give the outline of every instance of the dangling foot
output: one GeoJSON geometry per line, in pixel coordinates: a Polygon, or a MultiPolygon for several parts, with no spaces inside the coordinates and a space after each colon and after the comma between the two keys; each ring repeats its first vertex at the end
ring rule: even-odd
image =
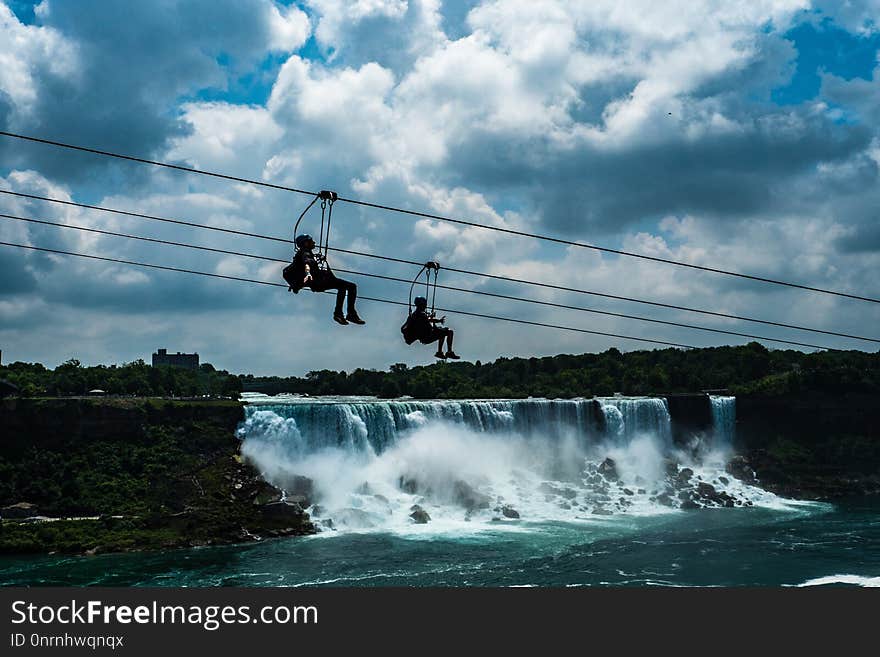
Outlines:
{"type": "Polygon", "coordinates": [[[356,311],[351,311],[346,315],[345,319],[349,322],[354,324],[363,325],[367,322],[360,318],[356,311]]]}
{"type": "Polygon", "coordinates": [[[439,359],[444,359],[446,358],[446,354],[445,354],[440,350],[439,350],[435,353],[435,357],[439,359]]]}
{"type": "Polygon", "coordinates": [[[342,325],[347,325],[348,322],[340,310],[336,312],[334,312],[333,317],[334,321],[342,325]]]}
{"type": "Polygon", "coordinates": [[[452,359],[457,360],[461,358],[451,350],[450,350],[446,352],[445,357],[449,359],[452,359]]]}

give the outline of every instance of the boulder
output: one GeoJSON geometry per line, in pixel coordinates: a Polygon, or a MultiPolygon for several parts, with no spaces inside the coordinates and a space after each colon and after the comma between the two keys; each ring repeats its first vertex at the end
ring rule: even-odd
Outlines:
{"type": "Polygon", "coordinates": [[[431,519],[429,515],[421,506],[417,505],[413,505],[410,510],[411,510],[410,518],[412,519],[415,524],[424,524],[428,523],[431,519]]]}
{"type": "Polygon", "coordinates": [[[285,500],[286,501],[271,502],[260,507],[260,511],[264,518],[276,521],[282,521],[289,520],[294,523],[298,523],[303,520],[304,512],[302,508],[298,503],[285,500]]]}
{"type": "Polygon", "coordinates": [[[688,468],[682,468],[676,476],[676,482],[680,485],[686,485],[690,480],[694,473],[692,469],[688,468]]]}
{"type": "Polygon", "coordinates": [[[592,510],[592,514],[597,515],[613,515],[613,512],[598,505],[592,510]]]}
{"type": "Polygon", "coordinates": [[[398,485],[401,490],[409,494],[417,494],[419,490],[419,484],[414,478],[405,476],[400,476],[398,481],[398,485]]]}
{"type": "Polygon", "coordinates": [[[453,486],[453,500],[458,504],[462,506],[469,511],[480,509],[486,509],[490,507],[490,497],[477,491],[469,484],[461,480],[457,480],[453,486]]]}
{"type": "Polygon", "coordinates": [[[680,508],[684,510],[693,510],[701,508],[693,500],[688,499],[681,502],[680,508]]]}
{"type": "Polygon", "coordinates": [[[615,461],[609,457],[606,457],[598,467],[598,472],[607,479],[615,481],[618,480],[619,476],[617,470],[615,461]]]}
{"type": "Polygon", "coordinates": [[[516,519],[520,518],[520,514],[515,509],[508,505],[504,505],[501,509],[503,515],[508,518],[516,519]]]}
{"type": "Polygon", "coordinates": [[[747,483],[755,483],[755,473],[747,459],[743,456],[739,455],[732,458],[726,465],[726,472],[736,478],[747,483]]]}

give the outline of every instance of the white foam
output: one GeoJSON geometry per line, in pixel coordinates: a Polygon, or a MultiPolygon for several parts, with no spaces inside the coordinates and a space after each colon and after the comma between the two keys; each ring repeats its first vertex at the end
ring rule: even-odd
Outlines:
{"type": "Polygon", "coordinates": [[[812,579],[797,585],[799,587],[823,586],[828,585],[850,585],[873,588],[880,587],[880,577],[871,577],[849,574],[837,574],[812,579]]]}

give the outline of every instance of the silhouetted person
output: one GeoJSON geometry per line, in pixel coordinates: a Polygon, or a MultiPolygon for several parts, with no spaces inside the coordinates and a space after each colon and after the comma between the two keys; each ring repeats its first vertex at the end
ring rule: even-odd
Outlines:
{"type": "Polygon", "coordinates": [[[337,291],[336,303],[333,315],[334,320],[343,325],[350,323],[365,325],[365,321],[360,318],[355,309],[357,290],[357,284],[336,277],[328,267],[321,269],[319,265],[323,257],[312,252],[316,244],[310,235],[305,234],[297,237],[295,243],[297,249],[292,262],[284,271],[283,275],[293,293],[297,293],[305,286],[315,292],[321,292],[332,289],[337,291]],[[347,298],[347,313],[343,314],[343,301],[347,298]]]}
{"type": "Polygon", "coordinates": [[[445,323],[445,316],[438,319],[433,312],[427,312],[427,298],[418,296],[414,300],[415,309],[409,316],[401,330],[408,345],[418,340],[425,345],[438,341],[438,349],[434,356],[441,359],[459,359],[458,355],[453,352],[453,330],[445,327],[441,328],[436,325],[445,323]],[[443,347],[445,339],[448,349],[444,354],[443,347]]]}

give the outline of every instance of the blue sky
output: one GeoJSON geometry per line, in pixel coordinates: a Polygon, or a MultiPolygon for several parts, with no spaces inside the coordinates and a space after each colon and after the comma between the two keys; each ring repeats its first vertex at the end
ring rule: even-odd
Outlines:
{"type": "MultiPolygon", "coordinates": [[[[593,1],[315,0],[302,4],[255,0],[157,0],[141,3],[0,0],[0,125],[9,130],[307,189],[333,188],[345,196],[876,297],[880,254],[880,104],[878,3],[781,0],[670,3],[593,1]]],[[[399,337],[400,310],[363,302],[366,327],[340,327],[330,322],[331,300],[234,283],[30,253],[0,248],[0,340],[6,360],[121,362],[147,357],[156,347],[198,352],[219,367],[265,374],[431,362],[431,349],[406,346],[399,337]]],[[[336,245],[468,269],[874,337],[879,314],[875,306],[344,205],[333,215],[336,245]]],[[[0,143],[0,188],[287,237],[307,198],[190,176],[3,139],[0,143]]],[[[0,237],[8,241],[279,281],[276,265],[2,220],[0,237]]],[[[473,359],[639,348],[639,343],[449,315],[462,356],[473,359]]],[[[453,308],[699,345],[743,342],[712,334],[448,292],[443,304],[453,308]]],[[[286,246],[3,197],[1,212],[286,258],[286,246]]],[[[869,343],[786,331],[580,295],[446,274],[443,281],[454,286],[850,348],[875,348],[869,343]]],[[[414,268],[339,256],[337,267],[409,278],[414,268]]],[[[363,295],[405,300],[408,286],[355,277],[363,295]]]]}

